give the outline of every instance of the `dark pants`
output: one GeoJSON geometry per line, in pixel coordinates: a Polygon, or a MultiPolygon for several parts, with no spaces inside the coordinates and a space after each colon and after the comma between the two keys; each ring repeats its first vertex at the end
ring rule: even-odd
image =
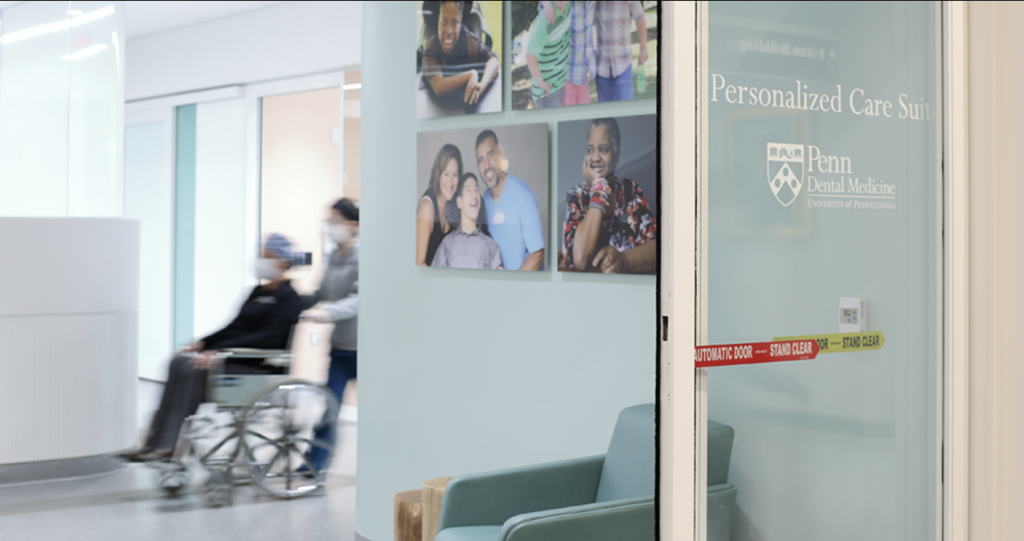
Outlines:
{"type": "Polygon", "coordinates": [[[357,352],[341,350],[332,348],[330,352],[331,361],[329,370],[327,386],[336,394],[340,405],[345,387],[349,380],[357,378],[357,352]]]}
{"type": "MultiPolygon", "coordinates": [[[[153,418],[146,444],[150,448],[156,450],[171,450],[175,445],[182,425],[187,417],[194,414],[198,408],[207,398],[208,370],[196,368],[189,362],[191,358],[187,356],[177,356],[171,361],[165,386],[160,405],[153,418]]],[[[224,364],[224,374],[266,374],[283,373],[282,369],[275,367],[268,367],[257,364],[240,361],[231,361],[224,364]]]]}
{"type": "Polygon", "coordinates": [[[195,368],[189,363],[190,357],[178,356],[171,361],[165,386],[160,405],[153,418],[146,444],[150,449],[168,450],[173,448],[185,418],[193,414],[201,403],[206,399],[208,371],[195,368]]]}
{"type": "MultiPolygon", "coordinates": [[[[341,350],[332,348],[330,352],[331,361],[329,369],[327,386],[335,393],[340,405],[345,387],[349,380],[357,378],[357,352],[341,350]]],[[[332,445],[336,443],[333,436],[336,432],[334,425],[338,419],[327,420],[332,425],[325,429],[317,430],[316,439],[323,440],[329,440],[332,445]]],[[[310,451],[311,460],[318,471],[328,465],[323,463],[326,457],[320,448],[315,448],[310,451]]]]}

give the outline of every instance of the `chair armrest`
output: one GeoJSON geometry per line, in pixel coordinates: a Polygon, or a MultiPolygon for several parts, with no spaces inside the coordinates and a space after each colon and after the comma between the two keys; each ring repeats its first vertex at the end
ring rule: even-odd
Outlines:
{"type": "Polygon", "coordinates": [[[562,541],[572,539],[595,541],[618,541],[626,539],[633,541],[655,540],[655,526],[654,497],[641,497],[590,504],[525,514],[513,517],[504,524],[498,540],[505,541],[562,541]]]}
{"type": "Polygon", "coordinates": [[[594,502],[604,461],[604,455],[591,457],[462,476],[452,479],[445,490],[439,522],[438,531],[453,527],[504,524],[509,518],[521,514],[594,502]]]}
{"type": "Polygon", "coordinates": [[[731,534],[731,528],[732,518],[736,508],[737,488],[729,482],[715,485],[708,486],[706,522],[707,541],[729,541],[731,534]]]}
{"type": "Polygon", "coordinates": [[[291,357],[291,350],[279,350],[248,348],[228,348],[221,351],[223,356],[239,359],[262,359],[264,364],[272,366],[289,366],[291,357]]]}
{"type": "Polygon", "coordinates": [[[239,358],[257,358],[280,357],[290,357],[291,353],[290,350],[262,349],[251,348],[228,348],[221,351],[229,353],[234,357],[239,358]]]}

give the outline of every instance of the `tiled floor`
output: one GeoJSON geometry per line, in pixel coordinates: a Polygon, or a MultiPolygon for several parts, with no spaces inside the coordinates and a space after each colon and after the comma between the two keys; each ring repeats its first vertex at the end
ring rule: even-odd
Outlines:
{"type": "Polygon", "coordinates": [[[254,486],[241,486],[236,489],[232,507],[208,508],[202,499],[201,486],[192,485],[177,497],[167,497],[158,486],[155,470],[139,465],[134,465],[111,475],[90,479],[29,485],[0,487],[0,538],[4,541],[38,540],[115,541],[201,539],[205,541],[277,539],[354,541],[356,470],[356,424],[342,422],[339,427],[342,444],[329,476],[327,494],[288,501],[278,500],[260,493],[254,486]]]}

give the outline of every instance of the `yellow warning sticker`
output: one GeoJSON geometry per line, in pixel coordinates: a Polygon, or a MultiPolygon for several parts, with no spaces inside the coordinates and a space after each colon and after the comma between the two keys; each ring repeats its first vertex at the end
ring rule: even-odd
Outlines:
{"type": "Polygon", "coordinates": [[[881,331],[871,331],[869,332],[825,334],[821,335],[779,337],[773,338],[773,342],[800,340],[815,340],[818,344],[820,354],[849,352],[856,351],[877,350],[881,348],[885,341],[884,336],[881,331]]]}

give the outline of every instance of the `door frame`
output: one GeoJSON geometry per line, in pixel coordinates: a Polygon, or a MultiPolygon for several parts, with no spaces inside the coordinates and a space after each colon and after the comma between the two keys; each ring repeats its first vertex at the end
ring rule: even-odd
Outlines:
{"type": "MultiPolygon", "coordinates": [[[[705,342],[706,328],[700,316],[706,314],[706,295],[702,295],[699,278],[706,269],[702,221],[705,215],[700,196],[707,184],[700,167],[706,158],[707,125],[706,108],[700,106],[706,83],[702,78],[707,59],[707,1],[692,3],[663,3],[662,15],[671,31],[666,32],[658,55],[665,68],[659,93],[661,193],[658,291],[657,295],[659,331],[657,381],[658,418],[657,499],[658,538],[666,540],[706,540],[706,490],[704,444],[707,432],[705,409],[707,402],[706,369],[693,369],[694,347],[705,342]]],[[[935,473],[941,480],[941,529],[943,541],[968,541],[969,526],[969,328],[968,191],[966,9],[964,1],[941,2],[943,121],[943,189],[942,292],[943,302],[941,438],[942,459],[935,473]]]]}
{"type": "Polygon", "coordinates": [[[707,8],[699,3],[664,2],[661,15],[670,30],[661,36],[659,55],[662,64],[659,94],[659,161],[661,165],[658,214],[660,222],[659,265],[657,292],[659,336],[657,379],[657,482],[656,486],[658,538],[664,540],[684,540],[703,539],[702,496],[698,488],[707,482],[694,476],[705,460],[698,444],[706,432],[698,426],[698,389],[694,380],[693,354],[697,341],[696,281],[697,219],[698,130],[696,107],[699,89],[698,36],[707,36],[698,32],[699,10],[707,8]]]}
{"type": "Polygon", "coordinates": [[[969,326],[969,266],[968,133],[967,30],[966,3],[962,1],[944,1],[942,6],[943,146],[944,197],[943,206],[944,231],[943,246],[943,427],[941,476],[942,482],[942,531],[944,541],[967,541],[969,533],[969,326]]]}

